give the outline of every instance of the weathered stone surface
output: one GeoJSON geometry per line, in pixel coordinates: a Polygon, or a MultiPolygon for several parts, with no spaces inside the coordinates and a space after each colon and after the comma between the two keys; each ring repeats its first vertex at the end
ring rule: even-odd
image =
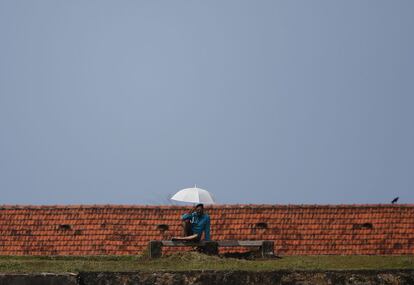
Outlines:
{"type": "Polygon", "coordinates": [[[41,274],[0,274],[0,285],[79,285],[78,275],[69,273],[67,274],[59,274],[43,273],[41,274]]]}
{"type": "Polygon", "coordinates": [[[178,272],[159,272],[151,273],[147,272],[131,273],[80,273],[81,285],[118,285],[141,284],[145,285],[149,284],[164,285],[237,285],[241,284],[252,285],[340,285],[414,285],[414,270],[400,270],[396,271],[279,271],[259,272],[237,271],[200,271],[178,272]]]}
{"type": "Polygon", "coordinates": [[[0,285],[90,285],[239,285],[243,284],[248,285],[378,285],[414,285],[414,270],[397,270],[377,271],[369,270],[363,271],[270,271],[266,272],[232,271],[199,271],[177,272],[85,272],[78,274],[0,274],[0,285]]]}

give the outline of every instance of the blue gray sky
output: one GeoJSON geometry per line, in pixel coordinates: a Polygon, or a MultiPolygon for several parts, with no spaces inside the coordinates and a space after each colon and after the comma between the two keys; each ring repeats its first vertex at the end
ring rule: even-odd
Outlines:
{"type": "Polygon", "coordinates": [[[275,1],[30,1],[0,0],[0,204],[168,204],[168,196],[180,189],[196,184],[214,193],[219,203],[320,204],[361,203],[388,203],[397,195],[402,203],[414,203],[414,31],[414,0],[275,1]]]}

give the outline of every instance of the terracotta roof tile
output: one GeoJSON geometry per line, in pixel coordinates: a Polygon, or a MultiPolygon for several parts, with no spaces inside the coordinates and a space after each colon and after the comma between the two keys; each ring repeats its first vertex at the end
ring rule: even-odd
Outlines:
{"type": "MultiPolygon", "coordinates": [[[[275,248],[278,254],[292,255],[327,254],[414,254],[414,205],[219,205],[206,208],[212,219],[212,238],[216,240],[233,239],[267,239],[275,241],[275,248]]],[[[167,239],[180,234],[181,229],[179,220],[182,212],[187,208],[176,206],[89,205],[49,206],[15,206],[0,206],[0,255],[59,255],[134,254],[141,252],[146,248],[148,241],[156,239],[167,239]],[[161,231],[156,227],[161,224],[168,225],[168,230],[161,231]]],[[[242,248],[222,248],[222,252],[246,251],[242,248]]],[[[189,249],[167,248],[165,252],[189,249]]]]}

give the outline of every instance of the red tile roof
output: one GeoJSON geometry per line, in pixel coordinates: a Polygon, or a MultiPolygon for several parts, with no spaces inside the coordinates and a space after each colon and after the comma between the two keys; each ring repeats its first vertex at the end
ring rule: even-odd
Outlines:
{"type": "MultiPolygon", "coordinates": [[[[391,255],[414,254],[414,205],[220,205],[205,208],[211,218],[211,235],[214,240],[238,239],[243,240],[274,240],[276,253],[281,255],[352,254],[384,254],[391,255]]],[[[149,240],[167,239],[181,234],[180,216],[187,208],[176,206],[84,205],[73,205],[69,206],[0,206],[0,255],[94,255],[117,254],[122,255],[141,253],[146,247],[149,240]]]]}

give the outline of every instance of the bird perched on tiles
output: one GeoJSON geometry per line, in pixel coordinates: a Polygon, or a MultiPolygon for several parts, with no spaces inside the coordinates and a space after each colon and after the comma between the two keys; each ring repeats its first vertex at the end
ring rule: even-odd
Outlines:
{"type": "Polygon", "coordinates": [[[399,197],[397,197],[393,199],[391,203],[394,204],[398,201],[399,197]]]}

